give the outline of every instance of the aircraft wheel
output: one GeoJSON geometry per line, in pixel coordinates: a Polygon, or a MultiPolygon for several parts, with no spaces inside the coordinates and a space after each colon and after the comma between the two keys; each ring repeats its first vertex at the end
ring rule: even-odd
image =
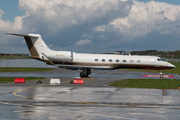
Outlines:
{"type": "Polygon", "coordinates": [[[88,77],[88,73],[87,75],[82,73],[81,71],[80,76],[83,77],[88,77]]]}
{"type": "Polygon", "coordinates": [[[81,72],[80,75],[82,77],[86,76],[81,72]]]}

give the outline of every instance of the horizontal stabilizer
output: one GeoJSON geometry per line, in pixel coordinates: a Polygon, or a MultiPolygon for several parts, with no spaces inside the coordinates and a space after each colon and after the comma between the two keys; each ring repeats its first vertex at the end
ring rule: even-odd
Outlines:
{"type": "Polygon", "coordinates": [[[46,63],[46,64],[50,65],[54,65],[54,63],[43,53],[41,54],[44,56],[42,56],[44,60],[46,63]]]}
{"type": "Polygon", "coordinates": [[[37,37],[37,38],[41,35],[37,34],[22,34],[10,33],[6,33],[6,34],[18,36],[27,37],[37,37]]]}

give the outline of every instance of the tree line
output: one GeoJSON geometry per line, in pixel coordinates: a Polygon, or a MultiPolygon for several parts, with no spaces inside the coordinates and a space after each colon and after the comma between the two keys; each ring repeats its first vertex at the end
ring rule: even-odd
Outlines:
{"type": "Polygon", "coordinates": [[[160,57],[172,59],[173,58],[180,58],[180,50],[172,51],[165,51],[167,52],[163,51],[151,50],[146,50],[144,51],[132,51],[130,52],[132,56],[133,55],[144,55],[159,56],[160,57]]]}

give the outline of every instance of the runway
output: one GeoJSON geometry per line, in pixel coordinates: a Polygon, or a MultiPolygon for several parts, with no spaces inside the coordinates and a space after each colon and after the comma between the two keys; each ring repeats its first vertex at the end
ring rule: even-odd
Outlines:
{"type": "MultiPolygon", "coordinates": [[[[142,74],[147,74],[140,72],[132,72],[123,70],[105,71],[98,71],[94,70],[90,76],[92,78],[84,78],[84,85],[79,85],[69,84],[70,81],[78,77],[80,71],[72,71],[64,69],[56,68],[55,70],[47,72],[36,72],[14,73],[0,73],[0,76],[29,76],[44,76],[48,79],[42,80],[43,84],[37,84],[37,80],[31,81],[27,81],[23,84],[8,83],[4,84],[0,84],[0,119],[5,120],[26,120],[35,119],[44,120],[48,119],[55,120],[59,119],[68,120],[135,120],[179,120],[180,116],[180,89],[141,89],[133,88],[113,87],[108,85],[115,80],[120,80],[124,78],[140,78],[142,74]],[[57,85],[53,85],[49,84],[49,80],[53,77],[61,79],[61,84],[57,85]]],[[[173,75],[178,79],[179,79],[179,76],[173,75]]]]}

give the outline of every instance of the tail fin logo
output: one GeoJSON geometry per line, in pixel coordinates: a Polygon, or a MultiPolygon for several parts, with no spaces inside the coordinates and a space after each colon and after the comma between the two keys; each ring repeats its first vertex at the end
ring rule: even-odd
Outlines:
{"type": "Polygon", "coordinates": [[[41,39],[38,39],[35,43],[35,45],[40,45],[41,43],[41,39]]]}

